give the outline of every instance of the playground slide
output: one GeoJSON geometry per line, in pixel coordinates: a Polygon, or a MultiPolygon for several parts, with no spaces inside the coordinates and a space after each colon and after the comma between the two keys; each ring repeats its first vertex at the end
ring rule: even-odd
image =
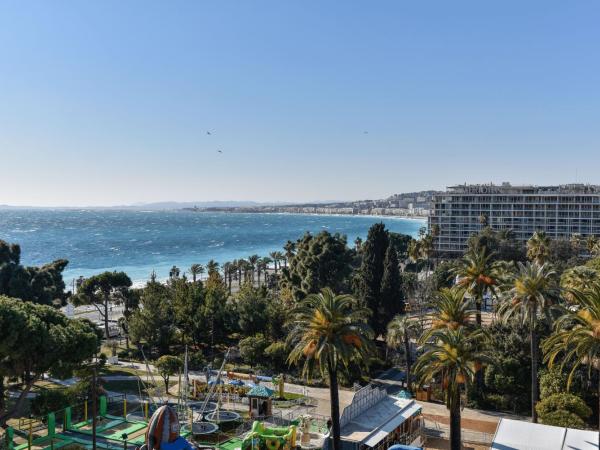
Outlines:
{"type": "Polygon", "coordinates": [[[296,446],[296,426],[292,425],[288,427],[265,427],[263,423],[259,421],[255,421],[251,431],[248,435],[242,442],[242,450],[290,450],[296,446]]]}

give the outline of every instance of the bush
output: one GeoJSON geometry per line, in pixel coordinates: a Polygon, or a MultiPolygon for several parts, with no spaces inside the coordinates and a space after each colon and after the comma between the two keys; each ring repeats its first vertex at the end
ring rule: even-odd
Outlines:
{"type": "Polygon", "coordinates": [[[536,409],[542,422],[549,425],[566,426],[570,426],[576,428],[583,428],[585,425],[585,420],[591,416],[592,411],[585,403],[582,399],[572,394],[565,393],[551,394],[536,405],[536,409]],[[564,423],[569,423],[569,425],[561,425],[564,423]],[[574,415],[579,421],[575,420],[574,415]]]}
{"type": "Polygon", "coordinates": [[[542,421],[542,423],[549,425],[561,427],[573,428],[578,429],[585,429],[586,427],[585,423],[580,417],[575,414],[571,412],[562,410],[558,410],[550,413],[546,415],[542,421]]]}
{"type": "Polygon", "coordinates": [[[540,396],[542,400],[552,395],[561,393],[566,391],[567,378],[566,374],[564,374],[560,368],[555,366],[551,369],[543,370],[540,377],[540,396]]]}

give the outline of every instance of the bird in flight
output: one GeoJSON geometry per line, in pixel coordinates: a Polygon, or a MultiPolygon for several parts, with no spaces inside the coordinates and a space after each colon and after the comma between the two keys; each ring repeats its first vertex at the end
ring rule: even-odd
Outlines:
{"type": "Polygon", "coordinates": [[[367,134],[368,134],[368,131],[365,131],[362,133],[367,134]]]}
{"type": "Polygon", "coordinates": [[[218,153],[223,153],[222,150],[218,150],[218,153]]]}
{"type": "Polygon", "coordinates": [[[206,132],[207,135],[211,135],[211,132],[209,131],[206,132]]]}

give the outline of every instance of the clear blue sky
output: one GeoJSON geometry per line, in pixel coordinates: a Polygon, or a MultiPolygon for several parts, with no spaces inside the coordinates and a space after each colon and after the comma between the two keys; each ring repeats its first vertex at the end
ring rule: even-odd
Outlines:
{"type": "Polygon", "coordinates": [[[465,182],[561,183],[578,181],[600,183],[600,11],[599,1],[306,1],[16,1],[0,3],[0,203],[28,205],[104,205],[167,200],[225,200],[292,201],[371,198],[465,182]]]}

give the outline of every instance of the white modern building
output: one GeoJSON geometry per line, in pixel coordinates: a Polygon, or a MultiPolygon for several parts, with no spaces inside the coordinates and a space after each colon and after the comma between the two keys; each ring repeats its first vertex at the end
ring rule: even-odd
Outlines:
{"type": "Polygon", "coordinates": [[[495,230],[511,230],[515,238],[523,242],[527,241],[535,231],[543,231],[552,239],[567,239],[576,233],[584,237],[592,235],[600,237],[600,186],[594,185],[575,184],[556,186],[513,186],[507,182],[500,185],[461,185],[448,187],[446,192],[434,195],[429,220],[429,227],[437,226],[438,230],[435,246],[437,252],[463,252],[471,235],[480,231],[486,224],[495,230]]]}

